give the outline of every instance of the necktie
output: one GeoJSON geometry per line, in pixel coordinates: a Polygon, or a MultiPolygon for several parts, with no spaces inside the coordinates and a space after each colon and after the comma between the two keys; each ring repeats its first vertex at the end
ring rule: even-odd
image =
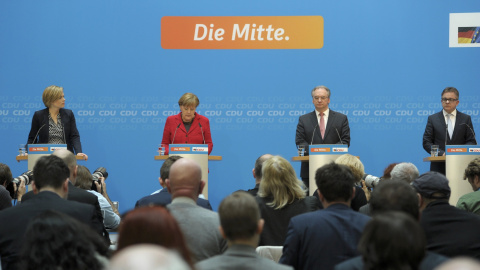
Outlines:
{"type": "Polygon", "coordinates": [[[453,130],[454,128],[451,121],[451,116],[454,116],[451,114],[447,114],[447,122],[448,128],[449,138],[452,139],[453,130]]]}
{"type": "Polygon", "coordinates": [[[320,124],[319,122],[321,136],[323,141],[324,137],[325,131],[325,129],[324,112],[323,114],[323,112],[319,114],[320,116],[320,124]]]}

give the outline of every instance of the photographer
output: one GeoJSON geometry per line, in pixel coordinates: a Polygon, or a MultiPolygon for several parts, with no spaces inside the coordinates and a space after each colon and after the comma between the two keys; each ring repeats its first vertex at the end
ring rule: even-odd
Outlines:
{"type": "Polygon", "coordinates": [[[89,192],[97,196],[102,212],[105,227],[109,229],[115,229],[119,226],[120,222],[120,215],[117,208],[113,204],[109,198],[106,189],[105,178],[100,176],[99,181],[94,181],[93,177],[89,170],[84,166],[78,165],[76,183],[74,185],[89,192]],[[92,182],[96,185],[92,187],[92,182]],[[93,190],[93,187],[96,187],[96,190],[93,190]]]}
{"type": "Polygon", "coordinates": [[[0,163],[0,210],[7,208],[12,206],[12,198],[14,199],[16,198],[18,202],[21,202],[22,197],[26,191],[25,183],[22,177],[19,180],[18,185],[11,180],[13,180],[12,175],[10,168],[6,164],[0,163]]]}

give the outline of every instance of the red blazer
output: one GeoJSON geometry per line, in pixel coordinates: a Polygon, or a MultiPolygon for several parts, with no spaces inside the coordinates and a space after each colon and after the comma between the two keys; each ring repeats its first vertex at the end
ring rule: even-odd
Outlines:
{"type": "Polygon", "coordinates": [[[170,116],[167,118],[164,129],[163,137],[161,143],[167,145],[166,154],[168,154],[168,146],[170,143],[177,144],[203,144],[205,138],[205,144],[208,144],[208,154],[210,154],[213,148],[213,144],[211,136],[210,127],[208,118],[205,117],[196,113],[188,134],[181,118],[181,113],[178,114],[170,116]],[[202,128],[203,130],[203,137],[202,134],[202,128]],[[173,138],[175,140],[172,142],[173,138]]]}

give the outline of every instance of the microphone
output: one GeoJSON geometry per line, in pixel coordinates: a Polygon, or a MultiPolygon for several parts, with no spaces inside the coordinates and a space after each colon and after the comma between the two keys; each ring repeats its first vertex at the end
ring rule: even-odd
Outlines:
{"type": "Polygon", "coordinates": [[[173,144],[176,134],[177,131],[181,124],[182,123],[179,123],[175,130],[173,138],[171,144],[173,144]]]}
{"type": "Polygon", "coordinates": [[[476,145],[478,144],[476,140],[476,135],[472,127],[466,123],[462,123],[459,125],[465,125],[470,129],[474,136],[475,143],[476,145]]]}
{"type": "Polygon", "coordinates": [[[312,139],[310,145],[312,145],[313,144],[314,136],[316,129],[319,125],[319,124],[318,122],[314,129],[312,135],[312,139]]]}
{"type": "Polygon", "coordinates": [[[447,142],[448,134],[448,123],[446,124],[446,128],[445,143],[445,147],[444,151],[446,151],[447,142]]]}
{"type": "Polygon", "coordinates": [[[66,138],[65,135],[64,126],[62,123],[61,127],[62,125],[62,130],[64,139],[64,143],[67,144],[66,138]]]}
{"type": "Polygon", "coordinates": [[[200,123],[201,122],[198,123],[201,129],[202,136],[203,140],[203,144],[205,144],[205,140],[202,126],[200,123]]]}
{"type": "MultiPolygon", "coordinates": [[[[35,144],[35,139],[36,141],[38,134],[39,136],[39,133],[41,130],[46,124],[43,124],[39,129],[36,134],[32,143],[33,144],[35,144]]],[[[37,142],[38,144],[38,139],[37,142]]]]}
{"type": "Polygon", "coordinates": [[[335,129],[341,144],[343,145],[343,142],[337,128],[335,127],[334,126],[335,129]]]}

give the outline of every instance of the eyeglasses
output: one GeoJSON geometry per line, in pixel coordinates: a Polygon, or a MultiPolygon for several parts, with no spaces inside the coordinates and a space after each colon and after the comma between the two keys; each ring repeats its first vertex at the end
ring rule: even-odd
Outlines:
{"type": "Polygon", "coordinates": [[[330,97],[324,96],[314,96],[313,99],[317,100],[321,99],[322,100],[326,100],[330,97]]]}
{"type": "Polygon", "coordinates": [[[449,102],[449,103],[453,102],[458,101],[458,99],[448,98],[443,98],[441,99],[442,103],[446,103],[449,102]]]}

